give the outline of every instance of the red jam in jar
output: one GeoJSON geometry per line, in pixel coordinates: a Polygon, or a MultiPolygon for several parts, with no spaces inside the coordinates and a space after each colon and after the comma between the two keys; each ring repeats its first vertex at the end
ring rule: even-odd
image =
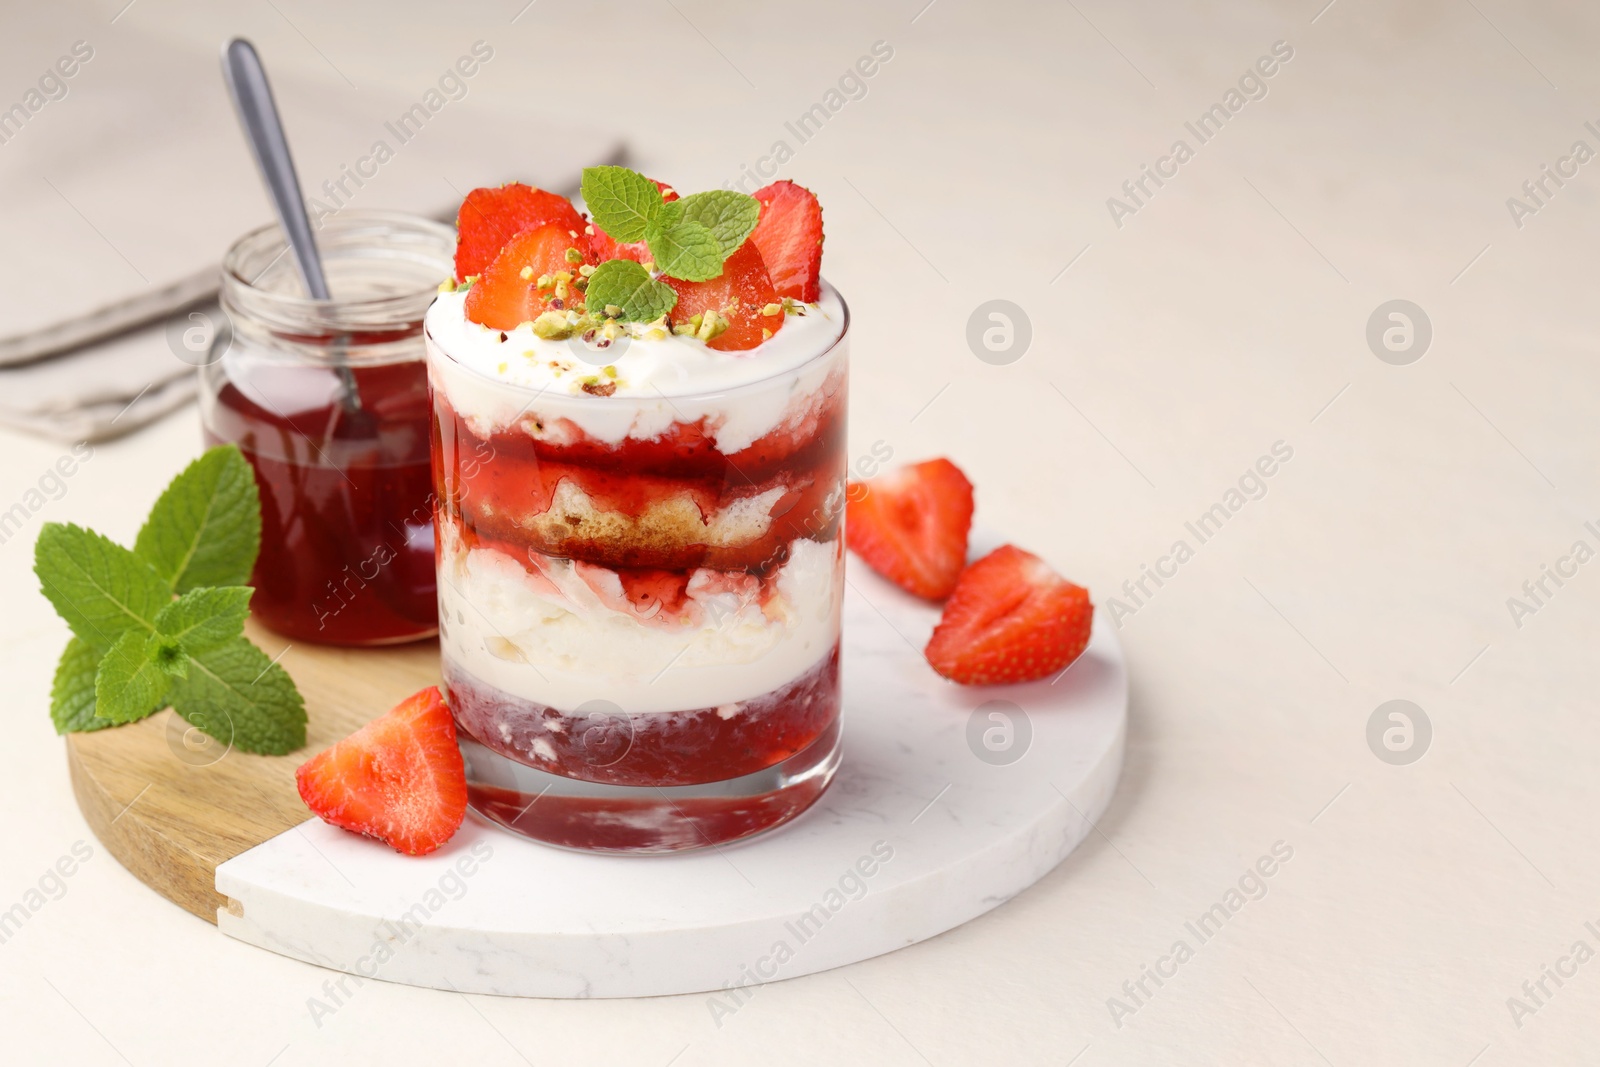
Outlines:
{"type": "Polygon", "coordinates": [[[441,279],[451,276],[454,233],[449,227],[402,214],[348,212],[326,220],[317,238],[334,299],[320,302],[305,297],[279,228],[255,230],[235,244],[224,261],[222,304],[228,320],[211,345],[202,373],[202,416],[207,444],[236,443],[254,467],[262,504],[262,548],[252,578],[254,615],[274,630],[293,639],[341,645],[378,645],[424,638],[437,632],[429,399],[421,321],[441,279]]]}

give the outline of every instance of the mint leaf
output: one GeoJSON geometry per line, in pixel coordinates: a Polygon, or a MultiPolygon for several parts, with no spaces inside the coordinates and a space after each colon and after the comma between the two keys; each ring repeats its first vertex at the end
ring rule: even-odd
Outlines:
{"type": "Polygon", "coordinates": [[[146,655],[146,635],[135,630],[123,634],[100,662],[95,681],[96,717],[115,723],[128,723],[144,718],[166,705],[165,697],[171,680],[168,674],[146,655]]]}
{"type": "Polygon", "coordinates": [[[655,183],[634,171],[620,166],[598,166],[583,169],[580,191],[596,225],[616,241],[626,243],[643,239],[649,226],[662,208],[664,198],[655,183]]]}
{"type": "Polygon", "coordinates": [[[147,659],[165,674],[175,678],[186,678],[188,671],[189,655],[176,639],[156,633],[149,636],[145,644],[144,653],[147,659]]]}
{"type": "Polygon", "coordinates": [[[131,552],[98,534],[71,524],[45,523],[35,545],[35,569],[43,592],[76,636],[103,653],[128,631],[136,629],[141,639],[152,630],[154,616],[171,598],[171,590],[155,571],[131,552]]]}
{"type": "Polygon", "coordinates": [[[659,271],[667,275],[689,281],[703,281],[722,274],[724,255],[722,246],[709,228],[698,222],[683,220],[649,237],[649,247],[659,271]]]}
{"type": "Polygon", "coordinates": [[[175,478],[158,499],[135,542],[134,553],[149,564],[178,594],[200,586],[243,586],[249,579],[259,547],[261,525],[259,500],[252,469],[237,446],[229,444],[208,449],[175,478]]]}
{"type": "Polygon", "coordinates": [[[740,248],[759,222],[761,205],[753,196],[731,190],[712,190],[689,195],[673,203],[682,207],[682,219],[700,224],[709,229],[720,245],[725,259],[740,248]]]}
{"type": "Polygon", "coordinates": [[[643,266],[630,260],[616,259],[601,263],[590,277],[585,297],[586,305],[591,312],[602,313],[608,305],[619,309],[621,321],[650,322],[671,311],[677,301],[677,294],[671,287],[653,278],[643,266]]]}
{"type": "Polygon", "coordinates": [[[305,745],[306,715],[301,697],[288,673],[242,636],[209,651],[191,657],[186,679],[172,681],[171,704],[181,716],[213,737],[248,752],[281,755],[305,745]]]}
{"type": "Polygon", "coordinates": [[[190,655],[211,650],[241,635],[253,589],[247,585],[192,589],[162,608],[154,620],[157,634],[190,655]]]}
{"type": "Polygon", "coordinates": [[[96,718],[96,674],[101,655],[95,648],[77,637],[72,637],[64,650],[54,676],[51,695],[51,718],[58,734],[99,730],[114,725],[110,720],[96,718]]]}

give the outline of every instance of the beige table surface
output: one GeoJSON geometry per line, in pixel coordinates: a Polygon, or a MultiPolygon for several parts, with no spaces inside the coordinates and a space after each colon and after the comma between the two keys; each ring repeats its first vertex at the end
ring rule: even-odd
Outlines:
{"type": "MultiPolygon", "coordinates": [[[[1134,686],[1124,783],[1095,836],[1043,882],[987,916],[929,942],[860,965],[769,986],[719,1029],[704,996],[587,1003],[504,1000],[370,983],[319,1028],[306,1009],[329,973],[233,942],[146,890],[99,849],[0,949],[0,1060],[34,1064],[821,1064],[1572,1064],[1594,1061],[1600,966],[1574,944],[1600,951],[1600,858],[1596,857],[1600,563],[1562,564],[1576,540],[1600,549],[1595,413],[1600,387],[1594,331],[1600,161],[1582,167],[1517,223],[1506,201],[1600,127],[1600,10],[1576,2],[1311,0],[1301,3],[981,3],[957,0],[762,5],[696,0],[378,5],[137,0],[85,6],[83,35],[110,50],[128,26],[210,48],[231,31],[254,36],[271,64],[419,94],[478,38],[503,54],[471,87],[480,99],[565,110],[619,127],[649,171],[686,189],[722,184],[786,139],[794,153],[781,172],[818,190],[827,211],[827,271],[855,312],[851,451],[886,442],[900,460],[947,453],[977,482],[982,522],[1053,556],[1101,605],[1186,539],[1194,554],[1120,619],[1134,686]],[[974,308],[998,297],[1026,310],[1032,345],[1009,366],[980,362],[964,338],[974,308]],[[1392,366],[1368,348],[1367,319],[1393,298],[1424,308],[1433,339],[1420,361],[1392,366]],[[1367,745],[1368,717],[1392,698],[1415,702],[1433,726],[1425,756],[1399,767],[1367,745]],[[804,144],[786,129],[879,40],[894,56],[804,144]],[[1281,40],[1294,52],[1207,144],[1186,129],[1281,40]],[[1187,529],[1281,440],[1293,456],[1203,544],[1187,529]],[[1117,226],[1106,200],[1182,138],[1192,157],[1117,226]],[[1188,929],[1277,845],[1292,856],[1205,941],[1188,929]],[[1148,995],[1123,992],[1182,940],[1191,950],[1148,995]],[[1566,577],[1518,620],[1507,602],[1558,565],[1566,577]]],[[[45,717],[49,675],[65,634],[29,575],[32,535],[44,520],[80,521],[123,539],[199,438],[192,408],[131,439],[106,445],[0,549],[0,655],[13,707],[0,761],[0,911],[89,833],[72,804],[61,746],[45,717]]],[[[22,498],[64,449],[7,436],[0,511],[22,498]]],[[[9,71],[0,98],[22,94],[32,73],[9,71]]]]}

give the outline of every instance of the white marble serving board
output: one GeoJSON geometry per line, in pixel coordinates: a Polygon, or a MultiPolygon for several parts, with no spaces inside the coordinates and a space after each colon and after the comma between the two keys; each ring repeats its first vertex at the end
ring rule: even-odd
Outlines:
{"type": "Polygon", "coordinates": [[[844,760],[834,784],[815,806],[790,825],[740,844],[674,855],[629,857],[568,852],[519,838],[472,815],[448,846],[418,859],[312,819],[222,864],[215,886],[235,903],[217,915],[222,933],[294,958],[380,980],[478,993],[565,998],[644,996],[709,991],[802,975],[873,957],[939,934],[996,907],[1044,876],[1084,838],[1109,803],[1122,765],[1128,686],[1121,650],[1101,612],[1087,652],[1058,680],[1011,687],[963,688],[939,679],[920,654],[939,612],[852,564],[844,614],[844,760]],[[990,701],[1005,701],[1010,724],[990,717],[990,701]]]}

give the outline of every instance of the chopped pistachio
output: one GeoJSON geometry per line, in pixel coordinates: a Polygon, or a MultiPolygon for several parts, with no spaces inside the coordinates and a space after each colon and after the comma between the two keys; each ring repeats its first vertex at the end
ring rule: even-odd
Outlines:
{"type": "Polygon", "coordinates": [[[727,330],[730,324],[728,319],[714,309],[709,309],[704,313],[702,321],[695,335],[698,339],[707,342],[713,340],[727,330]]]}
{"type": "Polygon", "coordinates": [[[763,328],[762,332],[763,340],[769,339],[772,337],[773,333],[769,328],[763,328]]]}
{"type": "Polygon", "coordinates": [[[622,310],[619,306],[608,304],[604,308],[604,312],[607,317],[615,319],[621,316],[622,310]]]}
{"type": "Polygon", "coordinates": [[[453,279],[446,279],[438,285],[438,292],[445,293],[454,292],[456,288],[453,279]]]}
{"type": "Polygon", "coordinates": [[[673,333],[680,336],[692,336],[696,331],[696,327],[689,323],[679,323],[673,327],[673,333]]]}
{"type": "Polygon", "coordinates": [[[531,266],[525,266],[519,271],[519,276],[522,280],[526,281],[533,278],[533,270],[531,266]]]}
{"type": "Polygon", "coordinates": [[[642,336],[647,340],[656,341],[664,340],[669,336],[666,328],[653,328],[645,331],[642,336]]]}
{"type": "Polygon", "coordinates": [[[579,275],[584,278],[587,278],[595,272],[596,268],[588,264],[581,264],[578,269],[579,275]]]}
{"type": "Polygon", "coordinates": [[[568,263],[577,264],[582,263],[583,259],[583,255],[577,248],[569,247],[565,252],[565,258],[568,263]]]}
{"type": "Polygon", "coordinates": [[[768,317],[777,316],[783,312],[783,308],[781,304],[777,303],[769,303],[762,308],[761,315],[768,317]]]}
{"type": "Polygon", "coordinates": [[[546,311],[536,318],[533,323],[533,331],[536,336],[548,340],[555,340],[564,339],[570,336],[573,328],[566,313],[559,311],[546,311]]]}
{"type": "Polygon", "coordinates": [[[553,283],[552,275],[547,274],[539,276],[535,284],[538,289],[545,289],[551,287],[553,283]]]}

